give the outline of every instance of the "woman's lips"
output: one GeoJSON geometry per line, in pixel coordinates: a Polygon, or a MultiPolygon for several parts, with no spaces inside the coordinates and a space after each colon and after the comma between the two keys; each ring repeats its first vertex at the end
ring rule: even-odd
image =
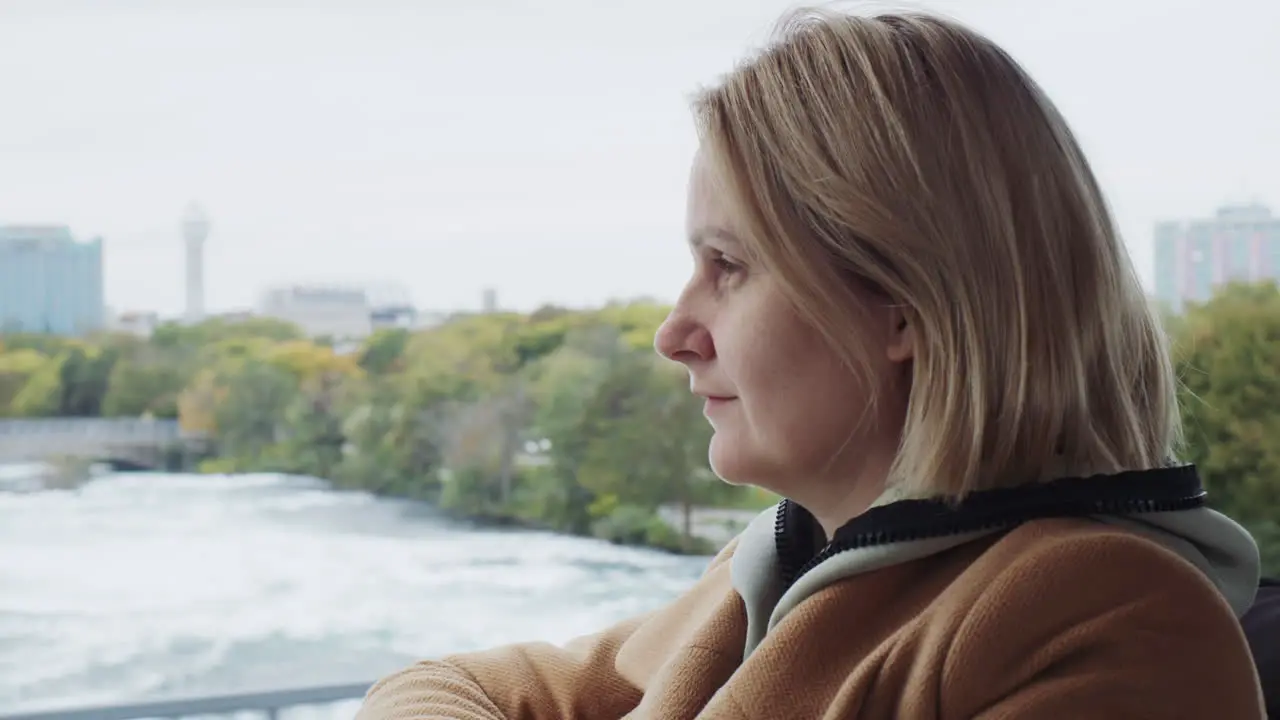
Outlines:
{"type": "Polygon", "coordinates": [[[738,400],[733,397],[709,396],[705,399],[704,410],[704,414],[708,414],[738,400]]]}

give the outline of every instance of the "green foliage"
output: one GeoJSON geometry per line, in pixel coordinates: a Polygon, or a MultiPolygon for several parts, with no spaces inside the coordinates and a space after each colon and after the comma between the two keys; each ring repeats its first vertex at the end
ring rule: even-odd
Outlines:
{"type": "Polygon", "coordinates": [[[619,505],[603,513],[592,525],[592,535],[618,544],[651,546],[675,552],[711,554],[716,550],[701,538],[685,536],[655,515],[651,508],[634,505],[619,505]]]}
{"type": "Polygon", "coordinates": [[[376,332],[366,341],[360,352],[359,363],[360,367],[370,374],[383,375],[398,369],[410,338],[409,331],[402,329],[389,329],[376,332]]]}
{"type": "Polygon", "coordinates": [[[63,356],[48,359],[44,365],[30,373],[12,400],[6,415],[16,417],[30,417],[57,416],[61,406],[62,388],[61,381],[63,356]]]}
{"type": "Polygon", "coordinates": [[[77,345],[77,341],[62,337],[49,335],[25,333],[9,333],[3,335],[3,347],[6,352],[11,352],[23,350],[30,350],[47,357],[55,356],[69,347],[77,345]]]}
{"type": "Polygon", "coordinates": [[[63,351],[59,377],[60,393],[58,414],[62,416],[75,417],[99,416],[108,387],[108,380],[120,352],[114,347],[84,349],[79,347],[73,347],[63,351]]]}
{"type": "Polygon", "coordinates": [[[299,391],[298,383],[287,371],[264,361],[253,359],[242,364],[222,378],[228,391],[215,412],[218,443],[224,453],[243,459],[254,465],[261,461],[263,470],[288,470],[279,465],[275,447],[281,438],[287,410],[299,391]]]}
{"type": "Polygon", "coordinates": [[[343,423],[346,407],[346,388],[338,375],[326,373],[311,378],[295,389],[289,388],[290,397],[277,424],[283,431],[281,446],[282,453],[288,460],[288,468],[290,472],[324,478],[333,478],[341,465],[346,438],[343,432],[343,423]]]}
{"type": "Polygon", "coordinates": [[[255,339],[276,342],[306,339],[297,327],[283,321],[267,318],[250,318],[241,320],[213,319],[194,325],[186,325],[178,323],[168,323],[156,328],[150,340],[157,348],[205,348],[229,340],[255,339]]]}
{"type": "MultiPolygon", "coordinates": [[[[0,416],[94,415],[179,417],[187,431],[207,434],[216,452],[200,464],[208,472],[278,471],[325,477],[338,486],[430,501],[459,514],[597,536],[619,543],[639,543],[683,552],[707,550],[703,544],[658,518],[659,506],[684,512],[700,505],[760,510],[778,499],[766,492],[726,486],[708,470],[706,453],[709,431],[682,369],[655,357],[651,340],[667,309],[639,301],[586,312],[547,307],[526,316],[509,313],[460,315],[431,330],[381,330],[350,355],[339,355],[323,342],[307,341],[295,327],[273,320],[213,321],[193,326],[165,325],[148,339],[104,335],[86,342],[27,335],[0,336],[0,416]]],[[[1209,303],[1166,318],[1183,387],[1182,411],[1187,433],[1186,458],[1200,466],[1214,506],[1246,525],[1260,542],[1267,572],[1280,575],[1280,291],[1273,285],[1228,287],[1209,303]]]]}
{"type": "Polygon", "coordinates": [[[102,401],[101,414],[108,417],[135,417],[147,415],[159,418],[176,418],[178,414],[177,398],[192,378],[192,367],[188,364],[155,352],[142,351],[131,357],[116,362],[107,381],[107,391],[102,401]]]}
{"type": "Polygon", "coordinates": [[[1228,286],[1207,303],[1192,307],[1171,323],[1182,389],[1181,408],[1186,437],[1186,458],[1198,466],[1204,478],[1212,505],[1247,526],[1259,541],[1264,553],[1265,571],[1273,575],[1280,574],[1280,416],[1280,291],[1274,283],[1228,286]]]}
{"type": "MultiPolygon", "coordinates": [[[[27,384],[31,377],[42,370],[48,362],[48,358],[37,350],[24,347],[19,347],[0,354],[0,416],[10,416],[16,413],[20,408],[15,407],[15,399],[27,384]]],[[[49,397],[47,390],[44,397],[49,397]]]]}

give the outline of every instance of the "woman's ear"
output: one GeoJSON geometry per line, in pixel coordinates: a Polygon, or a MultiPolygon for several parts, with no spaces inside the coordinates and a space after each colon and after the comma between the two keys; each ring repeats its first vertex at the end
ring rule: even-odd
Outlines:
{"type": "Polygon", "coordinates": [[[891,362],[899,363],[908,361],[914,358],[914,328],[902,307],[892,307],[890,311],[890,325],[889,341],[887,345],[887,356],[891,362]]]}

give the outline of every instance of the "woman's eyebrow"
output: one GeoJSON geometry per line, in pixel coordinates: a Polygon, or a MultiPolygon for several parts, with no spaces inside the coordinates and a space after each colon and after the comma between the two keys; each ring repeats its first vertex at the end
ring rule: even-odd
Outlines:
{"type": "Polygon", "coordinates": [[[742,244],[739,238],[727,229],[716,226],[708,226],[699,228],[690,234],[689,241],[690,246],[695,249],[703,245],[708,239],[715,238],[725,242],[740,246],[742,244]]]}

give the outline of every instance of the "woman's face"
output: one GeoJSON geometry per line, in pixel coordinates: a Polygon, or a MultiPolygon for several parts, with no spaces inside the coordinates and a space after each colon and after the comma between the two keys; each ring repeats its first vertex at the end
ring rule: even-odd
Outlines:
{"type": "MultiPolygon", "coordinates": [[[[777,278],[747,256],[742,239],[748,229],[701,151],[693,163],[687,206],[687,232],[694,259],[693,274],[655,338],[657,352],[687,366],[693,393],[706,398],[705,414],[714,431],[709,453],[711,466],[720,478],[735,484],[754,484],[796,499],[818,513],[804,498],[817,485],[832,485],[822,496],[849,492],[868,464],[884,464],[885,473],[896,449],[900,423],[887,429],[866,415],[870,389],[845,367],[817,330],[804,322],[783,294],[777,278]]],[[[872,382],[888,388],[891,377],[910,356],[909,331],[900,327],[901,313],[879,302],[869,314],[875,327],[853,330],[870,361],[872,382]]]]}

